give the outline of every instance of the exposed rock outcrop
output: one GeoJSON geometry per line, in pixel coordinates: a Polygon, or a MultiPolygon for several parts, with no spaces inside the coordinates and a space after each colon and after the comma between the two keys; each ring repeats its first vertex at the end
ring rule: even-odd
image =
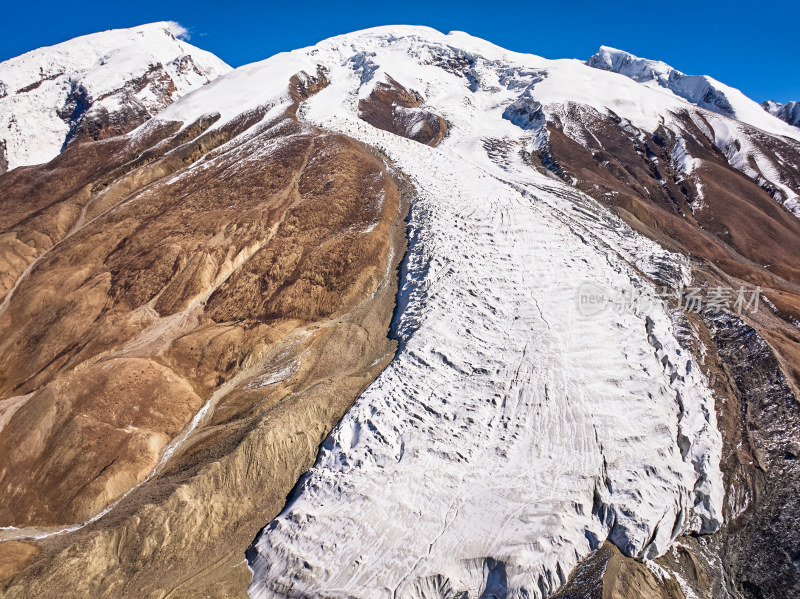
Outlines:
{"type": "Polygon", "coordinates": [[[606,543],[575,568],[566,584],[550,597],[554,599],[687,599],[676,580],[664,577],[664,573],[652,565],[647,565],[622,555],[613,543],[606,543]]]}
{"type": "Polygon", "coordinates": [[[391,77],[387,77],[388,83],[378,82],[368,97],[359,101],[358,107],[360,116],[363,120],[380,129],[432,146],[436,146],[447,133],[447,124],[443,118],[422,107],[424,100],[418,93],[406,89],[391,77]]]}

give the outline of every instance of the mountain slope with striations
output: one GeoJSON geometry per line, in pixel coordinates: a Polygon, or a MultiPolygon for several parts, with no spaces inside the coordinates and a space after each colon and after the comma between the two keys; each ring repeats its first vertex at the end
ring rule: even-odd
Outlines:
{"type": "Polygon", "coordinates": [[[13,169],[2,176],[9,216],[3,224],[8,272],[0,322],[3,327],[0,450],[9,462],[0,475],[6,596],[145,596],[358,597],[741,597],[790,596],[800,590],[796,567],[800,354],[800,133],[731,88],[605,47],[587,63],[513,53],[466,34],[397,25],[356,32],[234,70],[172,104],[130,133],[89,144],[73,144],[48,165],[13,169]],[[761,306],[687,309],[687,292],[747,289],[761,306]],[[585,289],[602,298],[592,311],[579,302],[585,289]],[[621,293],[653,296],[651,303],[633,305],[621,293]],[[406,241],[399,225],[407,209],[406,241]]]}

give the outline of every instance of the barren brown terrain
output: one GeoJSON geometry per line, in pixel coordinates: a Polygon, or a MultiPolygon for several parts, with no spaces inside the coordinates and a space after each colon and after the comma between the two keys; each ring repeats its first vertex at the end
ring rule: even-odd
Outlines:
{"type": "Polygon", "coordinates": [[[612,543],[606,542],[579,565],[562,588],[551,597],[555,599],[684,599],[685,595],[674,580],[662,580],[642,563],[624,556],[612,543]]]}
{"type": "Polygon", "coordinates": [[[0,312],[0,525],[22,528],[0,536],[0,594],[10,597],[167,597],[244,596],[249,578],[243,552],[260,528],[277,514],[298,478],[310,466],[325,435],[395,353],[389,334],[397,286],[396,268],[404,252],[404,182],[389,177],[383,158],[350,139],[301,124],[294,117],[297,104],[326,84],[324,72],[286,82],[291,106],[278,118],[262,120],[268,106],[215,130],[212,118],[189,124],[151,122],[131,135],[76,143],[48,165],[17,169],[1,176],[4,211],[0,218],[3,301],[0,312]],[[35,539],[25,535],[86,523],[110,505],[111,511],[76,531],[35,539]]]}

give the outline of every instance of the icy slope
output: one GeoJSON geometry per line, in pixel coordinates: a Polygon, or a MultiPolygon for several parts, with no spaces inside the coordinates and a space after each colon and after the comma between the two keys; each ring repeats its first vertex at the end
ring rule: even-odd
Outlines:
{"type": "Polygon", "coordinates": [[[306,102],[300,118],[347,134],[382,149],[413,182],[417,192],[410,214],[410,248],[404,270],[397,328],[402,347],[392,363],[360,399],[326,442],[320,457],[283,513],[261,534],[250,555],[253,596],[441,597],[450,592],[542,597],[560,585],[577,562],[608,537],[629,554],[650,557],[663,553],[678,533],[716,530],[721,518],[720,438],[716,429],[713,399],[689,354],[677,345],[671,316],[661,304],[645,314],[605,312],[585,318],[576,307],[578,287],[588,281],[607,288],[647,287],[644,271],[674,283],[686,277],[687,263],[638,235],[573,188],[536,173],[519,155],[539,137],[533,105],[552,115],[577,98],[601,109],[628,110],[633,121],[657,124],[666,107],[687,102],[575,61],[554,61],[514,54],[463,34],[444,35],[425,28],[396,27],[358,32],[234,71],[165,110],[158,118],[191,122],[206,112],[220,112],[217,128],[246,109],[281,104],[281,85],[294,73],[325,68],[330,85],[306,102]],[[447,119],[451,134],[435,149],[376,129],[358,119],[358,101],[388,76],[425,97],[424,107],[447,119]],[[619,82],[618,90],[595,93],[587,85],[602,87],[619,82]]]}
{"type": "Polygon", "coordinates": [[[800,139],[800,135],[786,126],[779,118],[770,118],[774,113],[765,110],[757,103],[738,90],[722,83],[708,76],[699,76],[687,75],[660,61],[643,59],[624,51],[602,46],[599,51],[587,61],[588,66],[621,74],[645,85],[657,88],[662,88],[700,107],[732,117],[770,133],[800,139]]]}
{"type": "Polygon", "coordinates": [[[84,116],[86,111],[115,113],[126,107],[138,116],[156,112],[183,95],[231,69],[215,56],[179,39],[184,30],[175,23],[161,22],[128,29],[115,30],[84,36],[53,46],[38,49],[0,63],[0,148],[5,147],[5,160],[9,169],[19,166],[47,162],[59,153],[77,119],[84,116]]]}

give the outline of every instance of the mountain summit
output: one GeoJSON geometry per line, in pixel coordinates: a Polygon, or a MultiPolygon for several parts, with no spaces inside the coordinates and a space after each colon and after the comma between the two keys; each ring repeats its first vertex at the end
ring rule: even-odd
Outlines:
{"type": "MultiPolygon", "coordinates": [[[[796,132],[789,131],[784,126],[765,116],[756,102],[746,96],[740,91],[724,84],[708,76],[687,75],[660,61],[644,59],[624,51],[604,46],[586,62],[588,66],[621,74],[643,84],[654,87],[660,87],[697,106],[732,117],[772,133],[797,137],[796,132]]],[[[768,109],[769,114],[775,114],[768,109]]]]}

